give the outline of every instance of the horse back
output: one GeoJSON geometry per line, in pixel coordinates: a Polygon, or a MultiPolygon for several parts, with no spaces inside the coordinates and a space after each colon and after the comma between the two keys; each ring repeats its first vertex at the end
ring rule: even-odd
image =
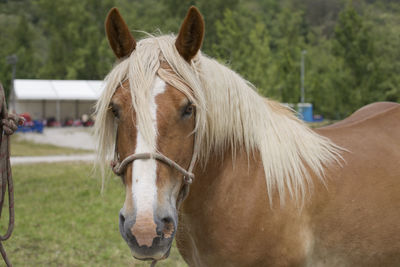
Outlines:
{"type": "Polygon", "coordinates": [[[340,259],[340,262],[333,262],[327,265],[354,266],[400,266],[400,260],[400,118],[400,105],[395,103],[377,103],[365,107],[356,112],[347,119],[332,126],[315,130],[320,134],[329,138],[338,145],[346,149],[342,154],[344,160],[342,166],[327,167],[327,189],[316,190],[314,205],[311,212],[314,224],[314,231],[316,243],[314,257],[317,262],[327,256],[331,259],[340,259]],[[334,252],[336,257],[325,255],[327,251],[334,252]]]}
{"type": "Polygon", "coordinates": [[[347,118],[332,125],[316,129],[316,132],[331,139],[336,144],[350,151],[350,153],[344,153],[345,157],[352,155],[357,158],[361,156],[360,152],[370,152],[364,156],[375,158],[380,151],[385,150],[388,155],[383,158],[387,161],[391,161],[390,154],[394,160],[399,160],[400,149],[400,104],[388,102],[380,102],[371,104],[360,109],[347,118]]]}
{"type": "Polygon", "coordinates": [[[326,126],[320,129],[341,127],[344,126],[348,126],[352,124],[356,124],[364,120],[370,119],[375,117],[376,116],[381,113],[384,113],[392,109],[397,109],[400,105],[400,104],[393,102],[377,102],[365,106],[356,111],[351,115],[343,120],[330,125],[326,126]]]}

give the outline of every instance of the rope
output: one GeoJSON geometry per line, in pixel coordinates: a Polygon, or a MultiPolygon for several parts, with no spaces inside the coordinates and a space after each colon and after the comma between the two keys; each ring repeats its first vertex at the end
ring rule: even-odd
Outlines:
{"type": "Polygon", "coordinates": [[[2,86],[0,83],[0,125],[1,129],[0,138],[0,187],[1,185],[0,194],[0,217],[1,219],[2,210],[6,193],[7,187],[8,186],[9,219],[7,231],[4,235],[0,235],[0,252],[7,266],[11,267],[12,265],[8,258],[3,246],[2,241],[9,239],[11,235],[14,228],[14,193],[13,184],[10,161],[10,149],[9,136],[14,133],[17,129],[19,124],[23,124],[23,118],[13,114],[8,114],[6,106],[4,91],[2,86]]]}
{"type": "Polygon", "coordinates": [[[159,153],[137,153],[139,154],[134,154],[130,155],[124,159],[121,163],[115,162],[117,161],[112,161],[111,164],[112,169],[115,174],[119,175],[123,174],[126,169],[127,165],[135,160],[140,159],[155,159],[165,163],[171,167],[175,168],[177,170],[183,174],[185,183],[190,184],[191,184],[194,178],[194,174],[184,169],[175,162],[167,157],[159,153]]]}

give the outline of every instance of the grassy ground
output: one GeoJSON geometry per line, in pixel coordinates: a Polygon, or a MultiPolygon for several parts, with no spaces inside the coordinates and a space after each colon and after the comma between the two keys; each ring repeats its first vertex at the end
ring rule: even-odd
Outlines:
{"type": "Polygon", "coordinates": [[[19,135],[11,136],[11,156],[36,156],[59,155],[83,154],[93,153],[93,151],[80,149],[69,148],[56,146],[49,144],[40,144],[18,138],[19,135]]]}
{"type": "MultiPolygon", "coordinates": [[[[13,172],[15,188],[15,206],[16,220],[15,229],[11,239],[3,243],[14,266],[149,266],[149,262],[144,263],[133,260],[128,247],[120,236],[118,228],[118,213],[123,203],[125,193],[121,183],[117,178],[109,179],[104,194],[100,195],[100,179],[91,177],[91,165],[87,164],[65,163],[49,164],[23,165],[13,167],[13,172]]],[[[177,249],[173,247],[169,259],[158,263],[158,266],[186,266],[178,253],[177,249]]],[[[4,232],[7,219],[5,210],[1,222],[0,231],[4,232]]]]}

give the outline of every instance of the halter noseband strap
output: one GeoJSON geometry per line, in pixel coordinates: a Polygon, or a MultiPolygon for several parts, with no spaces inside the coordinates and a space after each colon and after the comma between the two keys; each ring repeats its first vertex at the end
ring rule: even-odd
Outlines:
{"type": "Polygon", "coordinates": [[[185,184],[190,184],[192,183],[194,178],[194,174],[191,172],[191,168],[187,171],[175,162],[162,154],[158,153],[139,153],[137,154],[132,154],[125,158],[122,162],[112,161],[111,164],[112,169],[115,174],[120,175],[124,173],[128,164],[136,160],[141,159],[155,159],[160,161],[174,168],[184,175],[184,180],[185,184]]]}

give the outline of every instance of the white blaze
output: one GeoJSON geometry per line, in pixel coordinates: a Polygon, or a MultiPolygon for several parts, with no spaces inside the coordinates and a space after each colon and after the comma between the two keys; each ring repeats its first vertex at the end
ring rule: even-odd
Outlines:
{"type": "MultiPolygon", "coordinates": [[[[133,162],[132,181],[132,190],[133,200],[136,207],[136,215],[137,217],[143,214],[153,214],[153,207],[157,197],[156,176],[156,171],[157,167],[156,160],[150,159],[144,160],[137,160],[133,162]]],[[[163,93],[165,90],[165,82],[157,76],[156,77],[152,91],[152,96],[150,106],[150,112],[153,122],[154,131],[157,133],[157,106],[155,102],[156,95],[163,93]]],[[[144,153],[155,152],[153,148],[148,145],[145,141],[138,128],[137,131],[137,139],[135,153],[144,153]]]]}

